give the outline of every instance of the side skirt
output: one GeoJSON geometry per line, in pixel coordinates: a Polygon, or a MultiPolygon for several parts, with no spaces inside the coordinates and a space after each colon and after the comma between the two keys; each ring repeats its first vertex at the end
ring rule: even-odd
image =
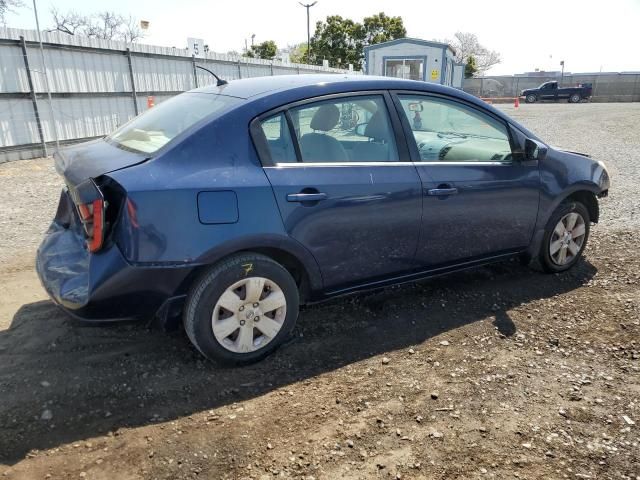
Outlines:
{"type": "Polygon", "coordinates": [[[307,304],[317,303],[340,296],[348,295],[354,293],[377,289],[393,285],[398,285],[413,282],[419,280],[441,276],[451,273],[470,269],[489,264],[496,263],[520,256],[525,250],[516,251],[466,262],[458,264],[420,271],[357,285],[335,290],[328,290],[319,295],[318,298],[313,297],[307,304]]]}

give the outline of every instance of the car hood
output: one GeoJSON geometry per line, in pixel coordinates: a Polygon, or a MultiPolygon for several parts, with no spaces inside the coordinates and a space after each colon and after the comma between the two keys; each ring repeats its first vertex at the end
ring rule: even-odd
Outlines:
{"type": "Polygon", "coordinates": [[[75,186],[90,178],[92,178],[141,163],[147,160],[148,156],[122,149],[109,143],[104,138],[63,148],[54,154],[55,166],[57,171],[65,180],[68,185],[75,186]]]}
{"type": "Polygon", "coordinates": [[[577,155],[588,158],[591,158],[591,155],[584,153],[574,151],[560,147],[555,146],[551,146],[554,150],[566,153],[577,155]]]}

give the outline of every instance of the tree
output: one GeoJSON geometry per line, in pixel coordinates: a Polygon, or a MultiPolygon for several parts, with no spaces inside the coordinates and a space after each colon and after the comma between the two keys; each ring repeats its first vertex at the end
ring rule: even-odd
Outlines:
{"type": "Polygon", "coordinates": [[[449,42],[454,48],[456,52],[456,62],[467,62],[470,56],[474,57],[476,72],[482,75],[493,66],[501,62],[500,54],[496,51],[492,51],[480,44],[476,34],[465,32],[457,32],[454,36],[454,40],[449,42]]]}
{"type": "Polygon", "coordinates": [[[290,62],[295,63],[307,63],[307,46],[306,42],[298,44],[294,45],[291,45],[287,48],[289,55],[290,62]]]}
{"type": "Polygon", "coordinates": [[[6,24],[6,19],[5,15],[9,12],[14,12],[16,8],[24,6],[24,3],[20,0],[0,0],[0,24],[6,24]]]}
{"type": "Polygon", "coordinates": [[[61,13],[56,7],[52,7],[51,12],[54,21],[55,27],[53,30],[57,30],[70,35],[74,35],[84,29],[89,22],[88,18],[76,12],[72,11],[65,14],[61,13]]]}
{"type": "Polygon", "coordinates": [[[319,63],[324,59],[328,60],[331,66],[343,68],[352,63],[356,69],[362,69],[363,51],[365,46],[405,37],[406,31],[401,17],[390,17],[382,12],[363,19],[363,24],[337,15],[327,17],[325,21],[317,22],[315,33],[311,40],[311,52],[314,63],[319,63]]]}
{"type": "Polygon", "coordinates": [[[475,75],[478,70],[476,63],[475,57],[471,54],[467,57],[466,62],[465,68],[464,75],[465,73],[465,78],[471,78],[475,75]]]}
{"type": "Polygon", "coordinates": [[[361,55],[358,54],[357,38],[362,36],[362,32],[357,29],[362,27],[353,21],[337,15],[327,17],[325,21],[317,21],[315,33],[311,39],[311,53],[313,57],[312,63],[321,63],[324,59],[328,60],[330,65],[336,67],[341,67],[350,63],[355,65],[359,64],[361,55]]]}
{"type": "Polygon", "coordinates": [[[278,49],[276,43],[272,40],[268,40],[256,45],[252,45],[248,51],[245,54],[246,57],[255,58],[266,59],[271,60],[276,56],[278,49]]]}
{"type": "Polygon", "coordinates": [[[54,23],[53,27],[50,31],[59,31],[71,35],[78,35],[109,40],[118,40],[130,43],[136,42],[145,36],[137,20],[131,16],[127,18],[112,11],[104,11],[89,15],[83,15],[73,10],[63,13],[54,7],[51,11],[54,23]]]}
{"type": "Polygon", "coordinates": [[[406,30],[401,17],[389,17],[383,12],[369,17],[365,17],[363,21],[363,30],[364,36],[363,40],[365,44],[370,45],[406,37],[406,30]]]}

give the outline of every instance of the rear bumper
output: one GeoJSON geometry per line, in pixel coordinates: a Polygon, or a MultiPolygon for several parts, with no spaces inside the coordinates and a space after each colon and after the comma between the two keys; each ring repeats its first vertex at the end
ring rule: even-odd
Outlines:
{"type": "Polygon", "coordinates": [[[84,239],[74,231],[55,222],[51,226],[38,250],[36,261],[36,270],[43,286],[53,301],[73,316],[84,320],[103,321],[110,321],[152,318],[170,298],[181,294],[186,285],[185,281],[195,267],[194,265],[160,266],[141,266],[129,264],[122,255],[117,245],[113,244],[96,254],[89,253],[84,246],[84,239]]]}

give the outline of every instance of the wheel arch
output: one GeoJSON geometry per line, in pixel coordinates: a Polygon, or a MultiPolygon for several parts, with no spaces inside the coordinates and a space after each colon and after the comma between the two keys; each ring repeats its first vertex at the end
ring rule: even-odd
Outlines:
{"type": "Polygon", "coordinates": [[[581,189],[583,190],[577,190],[565,197],[563,201],[576,201],[582,203],[587,209],[589,213],[590,221],[593,223],[598,223],[599,219],[599,205],[596,193],[590,190],[581,189]]]}
{"type": "Polygon", "coordinates": [[[248,237],[223,244],[208,252],[199,259],[198,264],[183,281],[179,289],[179,293],[186,293],[195,280],[214,265],[219,263],[232,256],[240,254],[255,253],[264,255],[279,263],[291,274],[299,288],[301,302],[310,299],[323,289],[322,275],[314,257],[301,245],[289,237],[278,235],[261,235],[248,237]]]}

